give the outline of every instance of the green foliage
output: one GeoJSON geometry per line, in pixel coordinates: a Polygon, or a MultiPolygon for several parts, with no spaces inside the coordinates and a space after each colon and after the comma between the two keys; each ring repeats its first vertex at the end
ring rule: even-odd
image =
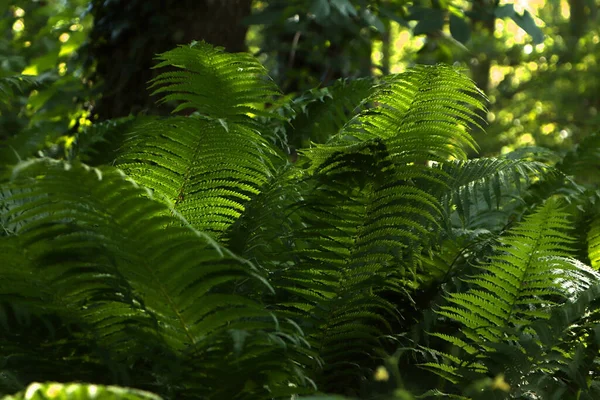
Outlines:
{"type": "MultiPolygon", "coordinates": [[[[448,66],[420,66],[377,80],[341,81],[331,87],[312,90],[295,99],[282,98],[262,66],[249,55],[227,54],[204,43],[194,43],[159,55],[161,73],[152,81],[153,89],[178,111],[192,109],[188,116],[126,118],[82,130],[64,156],[28,158],[15,165],[2,161],[7,173],[0,178],[0,392],[7,394],[23,390],[32,382],[77,381],[144,389],[168,399],[280,399],[329,392],[353,397],[403,399],[437,397],[460,398],[595,398],[597,389],[598,271],[598,217],[594,186],[577,178],[596,159],[582,156],[580,166],[569,161],[578,154],[595,154],[593,136],[585,146],[550,163],[542,156],[523,152],[495,158],[468,159],[467,153],[477,148],[470,129],[479,129],[486,96],[458,70],[448,66]],[[290,162],[283,150],[313,139],[315,143],[300,150],[300,157],[290,162]]],[[[65,391],[90,392],[86,385],[65,391]]]]}
{"type": "Polygon", "coordinates": [[[65,385],[58,383],[48,383],[44,384],[32,383],[25,391],[13,396],[5,396],[2,400],[44,400],[48,399],[67,400],[160,400],[160,397],[150,393],[137,390],[112,386],[107,386],[76,384],[69,384],[65,385]]]}
{"type": "Polygon", "coordinates": [[[23,92],[25,88],[30,87],[35,87],[38,83],[35,77],[24,75],[13,76],[0,78],[0,102],[8,105],[10,100],[15,96],[15,92],[23,92]]]}
{"type": "Polygon", "coordinates": [[[168,66],[177,67],[181,71],[168,71],[162,73],[152,81],[151,88],[157,87],[152,94],[166,93],[161,102],[173,101],[179,103],[173,112],[191,108],[203,115],[232,122],[250,113],[261,115],[257,105],[266,103],[272,96],[279,94],[277,87],[266,75],[266,69],[253,57],[248,53],[234,54],[225,53],[222,48],[215,48],[205,42],[189,44],[191,48],[197,49],[197,52],[190,52],[183,46],[158,56],[159,63],[154,68],[159,68],[168,66]]]}

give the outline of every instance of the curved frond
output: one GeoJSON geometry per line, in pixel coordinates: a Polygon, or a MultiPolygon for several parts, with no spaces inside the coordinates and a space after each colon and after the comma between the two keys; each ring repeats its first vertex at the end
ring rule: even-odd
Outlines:
{"type": "Polygon", "coordinates": [[[346,124],[346,126],[325,145],[317,147],[306,153],[316,168],[342,147],[349,146],[358,142],[381,140],[389,147],[391,159],[396,163],[410,163],[421,164],[430,161],[444,161],[449,158],[466,159],[465,148],[475,148],[476,144],[468,131],[470,125],[479,126],[476,111],[484,108],[482,92],[465,76],[452,67],[441,66],[417,66],[402,74],[391,75],[383,79],[367,101],[375,106],[364,110],[346,124]]]}
{"type": "Polygon", "coordinates": [[[228,228],[244,211],[244,204],[260,192],[260,188],[270,179],[273,167],[271,161],[275,153],[268,143],[255,131],[243,125],[237,124],[225,125],[216,121],[180,117],[155,121],[137,126],[130,135],[116,161],[116,165],[139,183],[155,191],[158,198],[162,198],[196,228],[200,230],[219,233],[228,228]]]}
{"type": "Polygon", "coordinates": [[[174,101],[178,104],[174,112],[191,108],[201,114],[217,119],[237,120],[244,119],[248,114],[259,115],[269,115],[262,110],[263,104],[269,101],[271,97],[280,93],[275,84],[267,75],[266,70],[255,57],[247,53],[232,54],[224,52],[222,48],[212,46],[204,42],[195,42],[187,46],[182,46],[156,56],[160,62],[153,68],[172,67],[169,71],[163,72],[151,81],[154,95],[163,94],[162,102],[174,101]]]}
{"type": "Polygon", "coordinates": [[[305,148],[314,143],[325,143],[331,137],[339,133],[340,129],[352,118],[357,114],[369,99],[372,93],[376,90],[373,79],[364,78],[352,80],[340,80],[328,87],[310,90],[283,106],[293,111],[292,116],[285,121],[285,133],[288,143],[298,148],[305,148]]]}
{"type": "Polygon", "coordinates": [[[493,158],[483,158],[461,161],[457,160],[438,164],[433,167],[446,172],[450,179],[450,186],[448,195],[443,200],[445,211],[449,215],[454,207],[466,226],[470,224],[472,215],[476,215],[481,212],[483,202],[490,209],[494,208],[499,209],[504,196],[516,196],[523,191],[524,187],[535,181],[542,179],[558,172],[545,164],[540,162],[521,159],[493,158]]]}

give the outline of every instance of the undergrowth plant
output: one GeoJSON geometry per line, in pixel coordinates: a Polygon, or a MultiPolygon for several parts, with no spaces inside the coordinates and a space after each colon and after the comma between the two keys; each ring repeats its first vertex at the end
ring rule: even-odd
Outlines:
{"type": "MultiPolygon", "coordinates": [[[[478,148],[469,131],[481,128],[486,98],[464,74],[449,66],[421,66],[376,80],[341,81],[291,99],[283,96],[257,60],[248,54],[230,54],[202,42],[161,53],[156,67],[163,70],[149,87],[175,110],[171,118],[135,117],[96,125],[69,141],[57,158],[42,150],[36,157],[12,148],[20,163],[4,162],[0,198],[0,393],[27,397],[33,382],[82,382],[138,388],[168,399],[287,399],[324,392],[363,398],[449,398],[598,399],[598,319],[600,231],[596,184],[585,172],[597,163],[600,141],[594,136],[565,156],[538,149],[523,149],[503,157],[467,159],[467,150],[478,148]]],[[[134,391],[122,398],[147,398],[134,391]]],[[[49,383],[58,393],[66,387],[49,383]]]]}

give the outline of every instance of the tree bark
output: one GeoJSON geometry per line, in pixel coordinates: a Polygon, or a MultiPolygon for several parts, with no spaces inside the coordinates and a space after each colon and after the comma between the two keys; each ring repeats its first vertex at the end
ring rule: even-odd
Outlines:
{"type": "Polygon", "coordinates": [[[144,112],[148,114],[164,114],[171,112],[156,104],[156,98],[151,98],[148,89],[148,82],[159,72],[150,69],[155,64],[154,55],[170,50],[178,45],[202,40],[215,45],[225,47],[226,51],[235,52],[244,51],[247,27],[242,24],[242,19],[250,14],[252,0],[93,0],[92,11],[94,18],[94,28],[90,36],[88,59],[96,64],[93,80],[98,80],[103,84],[101,96],[94,106],[94,114],[98,114],[100,119],[109,119],[144,112]]]}

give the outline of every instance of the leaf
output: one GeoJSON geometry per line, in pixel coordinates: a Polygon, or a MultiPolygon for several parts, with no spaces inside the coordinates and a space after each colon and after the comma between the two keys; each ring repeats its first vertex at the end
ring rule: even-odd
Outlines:
{"type": "Polygon", "coordinates": [[[496,8],[494,12],[495,16],[498,18],[504,18],[508,17],[511,18],[517,13],[515,12],[513,4],[506,4],[508,5],[503,5],[496,8]]]}
{"type": "Polygon", "coordinates": [[[419,18],[418,24],[414,27],[413,32],[414,35],[426,34],[440,30],[443,28],[444,20],[444,15],[443,10],[437,9],[433,9],[423,14],[422,18],[419,18]]]}
{"type": "Polygon", "coordinates": [[[340,13],[341,14],[346,17],[350,16],[351,17],[357,16],[357,11],[353,5],[348,1],[350,0],[331,0],[331,5],[335,7],[340,13]]]}
{"type": "Polygon", "coordinates": [[[313,1],[309,9],[309,13],[315,15],[316,19],[319,20],[328,17],[331,11],[331,6],[328,0],[313,0],[313,1]]]}
{"type": "Polygon", "coordinates": [[[531,14],[526,9],[522,15],[516,12],[512,4],[497,7],[494,13],[497,18],[511,18],[517,25],[531,36],[534,44],[538,44],[542,43],[544,39],[544,35],[540,28],[536,24],[531,14]]]}
{"type": "Polygon", "coordinates": [[[461,43],[466,43],[470,39],[471,33],[471,29],[467,22],[462,18],[454,14],[450,14],[450,31],[452,35],[455,39],[461,43]]]}
{"type": "Polygon", "coordinates": [[[381,20],[374,14],[369,10],[363,10],[365,11],[361,14],[364,20],[369,26],[373,27],[379,32],[385,32],[385,27],[381,20]]]}
{"type": "Polygon", "coordinates": [[[521,15],[515,13],[515,15],[511,17],[519,27],[520,27],[532,37],[534,44],[538,44],[543,43],[544,35],[540,28],[536,24],[531,14],[527,10],[521,15]]]}

